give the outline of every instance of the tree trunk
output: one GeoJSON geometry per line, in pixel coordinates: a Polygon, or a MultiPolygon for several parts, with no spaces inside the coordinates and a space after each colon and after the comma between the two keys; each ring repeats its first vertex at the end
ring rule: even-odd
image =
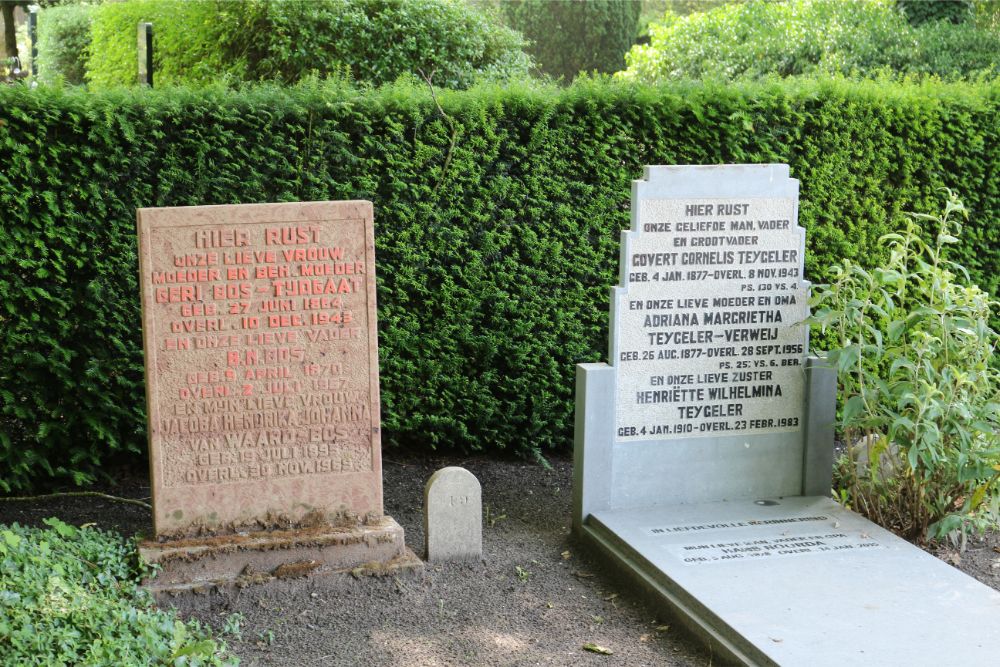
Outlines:
{"type": "Polygon", "coordinates": [[[18,50],[16,40],[16,29],[14,19],[15,3],[0,0],[0,10],[4,26],[4,54],[5,58],[18,58],[18,50]]]}

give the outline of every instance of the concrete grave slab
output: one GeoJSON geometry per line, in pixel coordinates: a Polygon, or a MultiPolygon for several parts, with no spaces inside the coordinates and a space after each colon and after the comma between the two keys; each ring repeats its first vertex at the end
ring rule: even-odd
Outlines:
{"type": "Polygon", "coordinates": [[[424,520],[426,557],[428,561],[474,560],[482,558],[482,494],[480,482],[472,473],[462,467],[450,466],[437,471],[431,477],[425,486],[424,520]]]}
{"type": "Polygon", "coordinates": [[[766,500],[767,505],[747,500],[596,513],[587,521],[588,540],[616,562],[638,587],[655,600],[669,605],[675,616],[723,655],[744,664],[814,667],[852,665],[904,666],[923,665],[993,665],[1000,647],[1000,593],[826,498],[802,497],[766,500]]]}
{"type": "Polygon", "coordinates": [[[406,546],[402,527],[391,517],[384,516],[368,524],[342,527],[322,526],[310,529],[258,531],[235,536],[227,535],[169,541],[164,543],[146,542],[140,545],[140,556],[147,564],[160,566],[156,576],[145,584],[148,591],[158,597],[191,591],[200,592],[265,583],[277,579],[344,574],[381,576],[385,575],[416,574],[422,572],[423,564],[406,546]]]}

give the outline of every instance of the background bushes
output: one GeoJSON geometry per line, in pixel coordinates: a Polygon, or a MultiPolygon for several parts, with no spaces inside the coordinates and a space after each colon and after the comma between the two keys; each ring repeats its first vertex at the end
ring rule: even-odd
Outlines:
{"type": "MultiPolygon", "coordinates": [[[[137,27],[140,22],[152,22],[154,26],[154,65],[156,85],[184,83],[202,84],[231,75],[234,67],[223,59],[218,42],[220,29],[227,17],[241,10],[242,2],[227,3],[214,0],[130,0],[126,2],[107,2],[92,8],[91,43],[86,68],[86,82],[96,89],[137,84],[137,27]]],[[[46,12],[40,17],[40,25],[48,17],[46,12]]]]}
{"type": "Polygon", "coordinates": [[[881,258],[878,241],[902,210],[936,211],[942,185],[960,192],[973,217],[954,258],[970,268],[974,279],[995,295],[1000,281],[1000,232],[994,223],[1000,210],[999,85],[854,83],[843,81],[649,87],[582,80],[566,90],[511,86],[439,94],[446,121],[424,88],[398,85],[367,93],[315,82],[292,89],[119,91],[97,94],[6,86],[0,93],[0,488],[18,490],[48,476],[85,482],[115,453],[141,454],[146,443],[134,218],[137,207],[360,198],[375,202],[384,439],[386,446],[530,454],[568,448],[571,442],[574,364],[606,358],[609,288],[616,281],[620,229],[627,227],[631,179],[640,178],[643,165],[787,162],[801,183],[801,221],[808,231],[807,273],[822,282],[825,268],[843,257],[881,258]],[[443,169],[454,137],[451,165],[443,169]]]}
{"type": "Polygon", "coordinates": [[[557,2],[546,0],[499,0],[498,5],[508,23],[531,41],[528,51],[535,59],[541,73],[570,81],[580,72],[593,72],[612,73],[624,68],[624,55],[636,40],[642,0],[568,0],[557,2]]]}
{"type": "Polygon", "coordinates": [[[75,4],[50,7],[43,9],[38,26],[38,71],[40,81],[49,84],[61,82],[69,84],[84,84],[86,64],[90,49],[90,37],[92,5],[75,4]]]}
{"type": "Polygon", "coordinates": [[[377,85],[393,81],[402,75],[433,74],[435,84],[455,88],[469,87],[475,80],[526,77],[532,61],[522,49],[526,42],[519,34],[486,17],[459,0],[187,0],[131,0],[125,3],[105,3],[95,9],[87,79],[96,89],[136,83],[136,24],[141,21],[154,22],[156,85],[259,81],[294,82],[314,73],[322,77],[333,75],[377,85]]]}
{"type": "Polygon", "coordinates": [[[934,75],[950,79],[970,78],[984,73],[996,74],[1000,59],[1000,32],[996,31],[994,3],[988,3],[973,17],[966,2],[909,2],[897,4],[891,0],[790,0],[783,2],[748,0],[681,17],[668,12],[661,21],[649,24],[650,43],[636,46],[625,56],[629,67],[624,77],[646,81],[693,78],[735,79],[810,74],[836,74],[867,78],[886,71],[898,75],[934,75]],[[928,14],[947,14],[955,7],[973,18],[957,25],[948,20],[920,20],[911,25],[904,11],[928,14]]]}

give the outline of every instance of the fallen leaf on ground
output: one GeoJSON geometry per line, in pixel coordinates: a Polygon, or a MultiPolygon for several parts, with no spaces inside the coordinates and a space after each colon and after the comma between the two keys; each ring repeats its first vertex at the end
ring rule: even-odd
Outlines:
{"type": "Polygon", "coordinates": [[[666,632],[670,629],[670,625],[660,625],[654,629],[658,632],[666,632]]]}
{"type": "Polygon", "coordinates": [[[641,634],[639,638],[640,642],[644,643],[649,641],[650,639],[650,635],[648,634],[641,634]]]}
{"type": "Polygon", "coordinates": [[[585,643],[582,648],[587,651],[603,655],[611,655],[612,651],[605,647],[592,643],[585,643]]]}
{"type": "Polygon", "coordinates": [[[567,550],[563,552],[562,551],[561,556],[563,560],[567,560],[571,558],[572,556],[571,552],[567,550]]]}

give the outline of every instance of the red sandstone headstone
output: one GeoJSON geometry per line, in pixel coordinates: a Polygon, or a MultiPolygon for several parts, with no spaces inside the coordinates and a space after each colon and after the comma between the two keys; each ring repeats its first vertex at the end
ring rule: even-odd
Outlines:
{"type": "Polygon", "coordinates": [[[139,245],[155,534],[158,538],[356,522],[373,524],[383,516],[382,501],[373,211],[370,201],[348,201],[139,209],[139,245]]]}

